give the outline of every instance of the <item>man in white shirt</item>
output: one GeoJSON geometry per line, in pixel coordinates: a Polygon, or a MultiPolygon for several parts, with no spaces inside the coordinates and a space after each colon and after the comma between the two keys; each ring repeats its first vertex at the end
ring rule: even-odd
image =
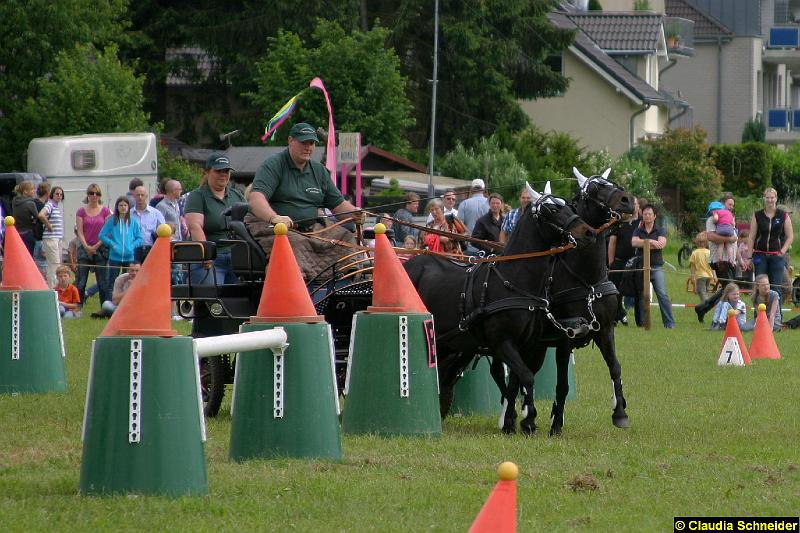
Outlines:
{"type": "MultiPolygon", "coordinates": [[[[183,232],[180,207],[178,201],[182,194],[182,186],[180,182],[176,180],[168,180],[164,187],[165,195],[155,207],[164,217],[165,221],[171,228],[173,232],[170,239],[174,242],[183,240],[183,232]]],[[[171,269],[171,281],[173,285],[182,283],[183,279],[181,265],[173,262],[171,269]]],[[[173,313],[174,316],[179,317],[177,314],[173,313]]]]}
{"type": "Polygon", "coordinates": [[[135,253],[135,259],[142,263],[153,245],[156,229],[161,224],[165,223],[164,215],[159,211],[148,204],[148,200],[149,196],[144,186],[138,186],[134,190],[135,205],[130,214],[136,219],[140,226],[142,237],[142,246],[135,253]]]}
{"type": "MultiPolygon", "coordinates": [[[[444,210],[444,214],[446,217],[450,215],[458,217],[458,209],[455,208],[456,202],[456,194],[454,189],[448,189],[442,197],[442,199],[444,210]]],[[[429,223],[433,221],[433,216],[429,213],[426,223],[429,223]]]]}

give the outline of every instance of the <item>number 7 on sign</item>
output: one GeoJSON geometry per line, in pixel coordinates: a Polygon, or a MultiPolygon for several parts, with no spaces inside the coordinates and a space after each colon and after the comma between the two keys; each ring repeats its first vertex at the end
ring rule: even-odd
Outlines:
{"type": "Polygon", "coordinates": [[[738,341],[735,337],[728,337],[725,341],[719,356],[718,363],[719,366],[733,365],[734,366],[744,366],[744,362],[741,350],[738,341]]]}

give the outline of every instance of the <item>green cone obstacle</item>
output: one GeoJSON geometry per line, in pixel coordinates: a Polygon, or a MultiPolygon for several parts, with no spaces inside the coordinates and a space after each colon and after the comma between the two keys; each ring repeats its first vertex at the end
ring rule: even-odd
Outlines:
{"type": "Polygon", "coordinates": [[[65,367],[65,353],[56,293],[52,290],[18,291],[0,290],[0,323],[5,331],[0,336],[0,394],[63,392],[67,389],[65,367]]]}
{"type": "Polygon", "coordinates": [[[83,456],[81,466],[80,491],[84,494],[131,493],[170,495],[203,495],[207,493],[207,480],[203,445],[205,431],[199,389],[198,369],[191,337],[168,338],[116,336],[96,338],[93,348],[83,432],[83,456]]]}
{"type": "Polygon", "coordinates": [[[242,332],[257,331],[279,326],[286,330],[290,345],[281,353],[264,350],[239,353],[237,357],[233,398],[230,459],[239,461],[256,458],[302,457],[338,460],[342,458],[341,437],[338,418],[339,408],[333,367],[332,336],[328,323],[244,323],[242,332]]]}
{"type": "Polygon", "coordinates": [[[406,314],[358,312],[354,318],[345,394],[347,398],[344,409],[342,428],[345,433],[389,435],[439,435],[441,431],[438,397],[438,377],[435,360],[429,350],[426,329],[431,322],[431,315],[424,313],[406,314]]]}
{"type": "Polygon", "coordinates": [[[176,337],[176,332],[170,329],[170,228],[165,224],[158,228],[159,237],[116,311],[93,346],[84,419],[80,490],[84,494],[136,493],[164,495],[202,495],[208,492],[203,444],[205,431],[199,383],[199,370],[191,337],[176,337]]]}
{"type": "Polygon", "coordinates": [[[2,284],[0,284],[0,394],[61,392],[66,391],[65,353],[56,293],[48,287],[23,242],[15,226],[13,216],[4,219],[6,227],[5,248],[5,259],[2,284]]]}
{"type": "Polygon", "coordinates": [[[456,384],[450,412],[454,414],[469,415],[498,415],[501,410],[500,392],[490,373],[490,360],[486,357],[480,357],[476,363],[470,364],[456,384]]]}
{"type": "Polygon", "coordinates": [[[275,237],[257,315],[241,328],[242,332],[259,331],[277,326],[285,329],[290,345],[282,350],[260,350],[237,354],[232,412],[230,458],[237,461],[254,458],[291,457],[309,457],[338,460],[342,457],[338,394],[334,372],[333,343],[330,326],[317,314],[304,283],[288,239],[286,226],[280,223],[275,226],[275,237]]]}
{"type": "Polygon", "coordinates": [[[375,226],[375,252],[372,306],[353,317],[345,392],[347,398],[343,415],[343,431],[349,433],[369,433],[383,435],[419,435],[434,436],[442,433],[438,399],[438,375],[435,352],[435,338],[432,315],[428,312],[402,266],[385,234],[386,227],[380,223],[375,226]]]}
{"type": "MultiPolygon", "coordinates": [[[[557,373],[555,354],[555,348],[548,348],[545,359],[540,369],[535,375],[534,381],[535,393],[535,399],[555,399],[556,395],[557,373]]],[[[568,373],[569,390],[566,400],[574,400],[576,397],[576,383],[574,367],[575,366],[574,353],[572,353],[569,358],[568,373]]]]}

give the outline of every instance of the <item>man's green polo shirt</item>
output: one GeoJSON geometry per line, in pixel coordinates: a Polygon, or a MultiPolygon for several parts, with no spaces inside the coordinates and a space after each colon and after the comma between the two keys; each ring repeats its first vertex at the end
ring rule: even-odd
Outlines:
{"type": "Polygon", "coordinates": [[[288,216],[296,221],[313,219],[317,217],[319,208],[324,207],[332,210],[344,201],[342,194],[335,186],[327,169],[317,161],[309,161],[302,170],[297,168],[286,149],[280,153],[270,157],[263,162],[256,172],[252,190],[264,194],[271,206],[279,215],[288,216]]]}
{"type": "Polygon", "coordinates": [[[185,205],[185,213],[198,213],[204,215],[203,228],[206,236],[206,240],[216,242],[229,237],[224,227],[222,212],[236,203],[244,202],[244,198],[241,192],[231,184],[226,188],[223,200],[214,195],[207,183],[190,192],[185,205]]]}

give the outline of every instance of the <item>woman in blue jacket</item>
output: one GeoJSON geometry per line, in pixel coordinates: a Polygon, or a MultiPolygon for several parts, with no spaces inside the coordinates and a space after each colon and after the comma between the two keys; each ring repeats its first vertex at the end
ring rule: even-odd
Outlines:
{"type": "Polygon", "coordinates": [[[107,219],[102,228],[99,235],[100,239],[109,248],[109,262],[108,287],[112,287],[116,279],[128,266],[134,258],[134,252],[142,243],[141,229],[137,221],[130,216],[130,206],[129,199],[125,196],[121,196],[116,201],[112,216],[107,219]]]}

